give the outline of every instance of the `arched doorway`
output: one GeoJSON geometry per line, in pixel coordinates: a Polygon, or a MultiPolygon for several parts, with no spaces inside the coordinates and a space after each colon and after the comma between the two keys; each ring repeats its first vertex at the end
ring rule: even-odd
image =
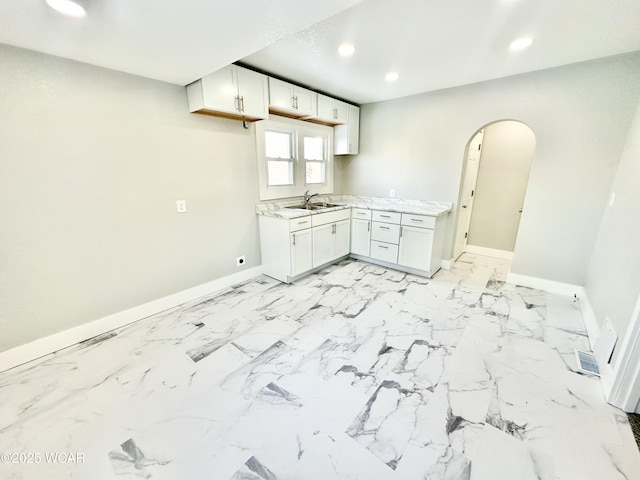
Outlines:
{"type": "Polygon", "coordinates": [[[458,217],[454,249],[454,258],[458,258],[463,252],[468,251],[510,259],[515,245],[531,167],[536,145],[534,132],[524,123],[513,120],[502,120],[488,124],[477,131],[470,139],[466,149],[458,205],[458,217]]]}

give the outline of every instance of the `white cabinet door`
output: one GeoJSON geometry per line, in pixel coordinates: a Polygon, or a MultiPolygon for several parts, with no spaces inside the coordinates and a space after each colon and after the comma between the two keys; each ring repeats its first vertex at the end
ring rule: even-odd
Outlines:
{"type": "Polygon", "coordinates": [[[350,248],[350,220],[344,220],[334,224],[333,243],[334,250],[333,251],[333,260],[349,254],[350,248]]]}
{"type": "Polygon", "coordinates": [[[334,99],[325,95],[319,94],[317,96],[317,119],[328,122],[335,122],[334,107],[334,99]]]}
{"type": "Polygon", "coordinates": [[[265,119],[269,117],[268,106],[268,77],[262,74],[246,69],[237,66],[237,79],[240,108],[242,115],[253,118],[261,119],[265,119]]]}
{"type": "Polygon", "coordinates": [[[314,116],[319,120],[331,124],[344,124],[348,123],[350,110],[351,105],[341,101],[325,95],[319,94],[317,96],[317,115],[314,116]]]}
{"type": "Polygon", "coordinates": [[[334,126],[334,155],[341,155],[350,154],[348,155],[358,154],[359,148],[359,107],[351,105],[349,105],[349,119],[348,123],[341,125],[334,126]]]}
{"type": "Polygon", "coordinates": [[[358,255],[369,256],[370,254],[371,226],[371,221],[367,219],[363,219],[353,218],[351,228],[351,252],[358,255]]]}
{"type": "Polygon", "coordinates": [[[317,93],[300,87],[296,86],[294,90],[295,106],[297,111],[299,115],[304,116],[316,116],[317,112],[317,93]]]}
{"type": "Polygon", "coordinates": [[[317,112],[317,93],[274,78],[269,78],[269,107],[278,113],[289,114],[289,116],[298,117],[315,116],[317,112]]]}
{"type": "Polygon", "coordinates": [[[238,118],[255,120],[268,118],[268,81],[265,75],[233,65],[230,65],[187,86],[187,93],[191,112],[202,111],[229,118],[238,118]]]}
{"type": "Polygon", "coordinates": [[[338,100],[334,100],[334,117],[336,122],[342,124],[351,122],[349,117],[351,104],[346,103],[338,100]]]}
{"type": "Polygon", "coordinates": [[[343,220],[338,222],[312,228],[313,236],[313,268],[317,267],[341,257],[349,254],[350,238],[350,220],[343,220]]]}
{"type": "Polygon", "coordinates": [[[397,264],[426,271],[430,271],[431,267],[431,257],[433,245],[434,230],[406,226],[402,226],[399,247],[398,260],[397,264]]]}
{"type": "Polygon", "coordinates": [[[294,109],[293,90],[293,85],[273,78],[269,78],[269,106],[274,107],[279,109],[292,110],[294,109]]]}
{"type": "Polygon", "coordinates": [[[294,277],[307,271],[312,268],[312,229],[306,229],[294,232],[290,234],[291,271],[291,277],[294,277]]]}
{"type": "Polygon", "coordinates": [[[205,109],[218,111],[233,114],[238,114],[239,110],[237,86],[237,71],[235,65],[231,65],[222,69],[203,77],[201,81],[202,95],[202,102],[205,109]]]}
{"type": "Polygon", "coordinates": [[[313,236],[313,268],[317,267],[331,261],[333,258],[333,244],[334,242],[333,235],[334,224],[328,224],[312,228],[313,236]]]}

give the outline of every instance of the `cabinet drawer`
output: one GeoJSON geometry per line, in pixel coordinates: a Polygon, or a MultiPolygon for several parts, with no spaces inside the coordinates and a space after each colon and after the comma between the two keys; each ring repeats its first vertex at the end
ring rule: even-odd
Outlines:
{"type": "Polygon", "coordinates": [[[372,212],[368,209],[354,208],[352,208],[352,217],[353,219],[357,219],[370,220],[372,212]]]}
{"type": "Polygon", "coordinates": [[[290,220],[290,232],[294,232],[303,229],[310,228],[312,225],[311,220],[311,216],[306,216],[297,218],[290,220]]]}
{"type": "Polygon", "coordinates": [[[378,211],[373,210],[372,221],[392,223],[395,224],[400,224],[401,218],[401,214],[396,212],[378,211]]]}
{"type": "Polygon", "coordinates": [[[400,226],[395,224],[382,223],[373,221],[372,224],[371,236],[372,240],[376,240],[389,243],[398,244],[400,231],[400,226]]]}
{"type": "Polygon", "coordinates": [[[372,240],[371,245],[370,257],[392,263],[397,263],[398,253],[398,245],[390,244],[372,240]]]}
{"type": "Polygon", "coordinates": [[[339,210],[330,212],[311,215],[311,226],[315,227],[316,226],[337,222],[342,220],[346,220],[350,219],[350,210],[348,209],[339,210]]]}
{"type": "Polygon", "coordinates": [[[423,215],[411,214],[402,214],[402,225],[433,229],[435,228],[436,217],[423,215]]]}

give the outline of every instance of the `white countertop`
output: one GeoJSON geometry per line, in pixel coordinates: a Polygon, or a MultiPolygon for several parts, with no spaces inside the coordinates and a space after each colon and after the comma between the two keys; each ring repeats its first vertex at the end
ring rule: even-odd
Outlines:
{"type": "Polygon", "coordinates": [[[452,210],[452,203],[431,201],[389,198],[352,196],[350,195],[324,196],[314,197],[312,203],[324,202],[339,205],[337,206],[315,210],[293,209],[288,207],[302,204],[303,199],[286,200],[275,202],[267,202],[256,205],[256,213],[262,215],[290,219],[349,208],[358,208],[433,216],[447,215],[452,210]]]}

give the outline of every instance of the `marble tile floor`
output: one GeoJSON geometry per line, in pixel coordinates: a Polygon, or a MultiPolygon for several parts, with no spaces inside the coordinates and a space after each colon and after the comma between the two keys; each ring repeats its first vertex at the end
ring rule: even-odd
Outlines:
{"type": "Polygon", "coordinates": [[[589,349],[578,300],[505,283],[509,262],[465,253],[451,268],[427,279],[348,259],[288,286],[263,276],[0,374],[0,453],[0,472],[1,479],[334,480],[466,480],[597,480],[640,479],[640,457],[626,415],[605,403],[598,379],[574,372],[573,348],[589,349]]]}

